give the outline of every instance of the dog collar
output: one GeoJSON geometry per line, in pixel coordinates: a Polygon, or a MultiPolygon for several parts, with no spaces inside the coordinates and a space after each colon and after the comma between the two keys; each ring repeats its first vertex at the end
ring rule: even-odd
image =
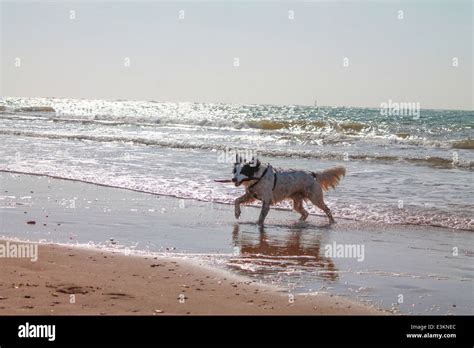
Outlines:
{"type": "MultiPolygon", "coordinates": [[[[254,183],[252,184],[247,188],[250,189],[254,187],[254,186],[258,184],[261,179],[265,176],[269,168],[271,168],[270,164],[264,171],[262,174],[259,178],[252,178],[252,180],[258,180],[254,183]]],[[[277,181],[277,177],[275,172],[274,174],[274,184],[273,182],[272,192],[275,189],[277,181]]]]}

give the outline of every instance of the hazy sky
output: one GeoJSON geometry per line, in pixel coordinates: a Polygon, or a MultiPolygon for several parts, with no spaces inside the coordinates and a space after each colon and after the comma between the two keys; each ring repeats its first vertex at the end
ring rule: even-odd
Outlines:
{"type": "Polygon", "coordinates": [[[473,9],[472,0],[460,1],[419,1],[391,2],[373,1],[289,2],[245,1],[165,2],[151,1],[138,3],[125,1],[93,2],[1,2],[2,58],[1,84],[3,96],[42,96],[169,101],[194,101],[240,103],[311,104],[317,99],[319,105],[376,106],[389,100],[401,102],[419,102],[422,108],[473,109],[473,9]],[[453,57],[458,58],[459,66],[453,67],[453,57]],[[350,64],[347,68],[343,66],[345,56],[350,64]],[[180,19],[180,10],[184,10],[184,19],[180,19]],[[237,57],[241,66],[233,66],[237,57]],[[294,19],[290,19],[290,10],[294,12],[294,19]],[[130,66],[124,66],[129,58],[130,66]]]}

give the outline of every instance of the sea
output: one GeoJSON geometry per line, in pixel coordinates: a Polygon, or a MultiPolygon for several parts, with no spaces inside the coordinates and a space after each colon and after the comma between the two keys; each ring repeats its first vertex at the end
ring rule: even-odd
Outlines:
{"type": "MultiPolygon", "coordinates": [[[[256,156],[276,166],[317,171],[339,164],[347,167],[347,177],[336,193],[328,195],[328,203],[336,217],[391,224],[426,225],[473,231],[474,112],[458,110],[419,110],[414,113],[388,112],[379,108],[325,107],[290,105],[257,105],[206,103],[38,98],[9,98],[0,99],[0,170],[41,174],[152,193],[212,202],[232,203],[239,191],[230,185],[215,184],[214,179],[230,179],[236,152],[248,157],[256,156]]],[[[292,209],[284,201],[279,208],[292,209]]],[[[320,213],[310,206],[309,211],[320,213]]]]}

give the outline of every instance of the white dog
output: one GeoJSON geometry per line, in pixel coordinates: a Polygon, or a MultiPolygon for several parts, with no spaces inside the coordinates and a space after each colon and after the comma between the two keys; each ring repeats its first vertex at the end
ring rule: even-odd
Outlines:
{"type": "Polygon", "coordinates": [[[293,200],[293,209],[301,214],[300,220],[304,221],[307,217],[308,213],[303,206],[303,200],[308,199],[316,206],[325,212],[329,219],[330,223],[334,222],[330,209],[326,205],[323,200],[323,190],[327,191],[331,187],[335,188],[341,177],[345,176],[346,171],[344,167],[336,167],[320,172],[314,172],[299,170],[274,168],[269,164],[263,164],[257,159],[252,158],[251,162],[243,161],[241,156],[236,155],[236,162],[234,165],[232,182],[237,186],[244,184],[247,193],[235,200],[235,217],[239,219],[241,212],[240,205],[246,203],[258,200],[262,201],[262,208],[258,222],[262,226],[269,211],[271,204],[275,204],[282,200],[289,199],[293,200]]]}

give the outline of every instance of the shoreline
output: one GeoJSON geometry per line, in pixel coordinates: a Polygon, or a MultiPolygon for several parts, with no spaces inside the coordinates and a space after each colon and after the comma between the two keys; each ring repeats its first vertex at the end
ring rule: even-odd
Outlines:
{"type": "MultiPolygon", "coordinates": [[[[0,174],[28,176],[51,179],[68,182],[84,184],[105,188],[121,190],[127,192],[131,192],[159,197],[188,201],[222,205],[228,207],[233,207],[233,203],[220,201],[208,201],[204,199],[186,197],[182,197],[170,194],[156,193],[144,190],[99,183],[92,181],[76,179],[40,173],[34,173],[4,169],[0,169],[0,174]]],[[[399,226],[403,228],[411,227],[416,228],[431,228],[449,230],[451,229],[457,231],[473,232],[473,228],[458,228],[448,227],[437,224],[396,223],[390,223],[389,226],[395,227],[399,226]]],[[[339,215],[338,220],[350,221],[363,224],[368,222],[349,217],[340,217],[339,215]]],[[[292,209],[276,206],[271,206],[273,211],[292,212],[292,209]]],[[[314,217],[325,218],[326,214],[320,213],[308,212],[308,217],[314,217]]],[[[260,202],[259,204],[244,204],[243,207],[261,210],[260,202]]]]}
{"type": "MultiPolygon", "coordinates": [[[[216,271],[175,258],[123,255],[116,252],[38,243],[39,259],[35,262],[22,258],[0,258],[0,277],[3,281],[0,285],[0,315],[376,315],[388,313],[380,309],[364,305],[339,296],[323,294],[311,295],[287,295],[266,284],[262,285],[254,280],[236,276],[220,270],[216,271]]],[[[0,244],[6,242],[24,244],[18,241],[0,240],[0,244]]]]}
{"type": "MultiPolygon", "coordinates": [[[[329,226],[325,218],[313,215],[306,223],[297,222],[293,212],[279,210],[272,213],[263,230],[254,223],[260,210],[245,206],[242,220],[235,221],[231,206],[169,197],[40,176],[0,173],[2,192],[0,196],[0,240],[39,242],[40,250],[72,248],[81,253],[106,253],[122,260],[153,258],[177,262],[192,268],[196,267],[207,276],[231,279],[238,284],[250,281],[253,286],[268,286],[287,306],[289,290],[299,299],[337,296],[367,307],[378,308],[393,314],[471,314],[472,277],[470,270],[462,266],[470,261],[472,236],[469,232],[431,227],[391,225],[343,220],[329,226]],[[327,247],[335,245],[359,246],[362,254],[343,257],[327,253],[327,247]],[[459,248],[459,256],[453,258],[452,251],[453,240],[459,248]],[[397,303],[398,294],[403,294],[406,302],[397,303]]],[[[303,308],[290,314],[321,314],[303,308]]],[[[62,259],[66,266],[74,257],[62,259]]],[[[198,314],[215,314],[199,309],[198,314]]],[[[226,311],[217,313],[233,313],[228,306],[226,311]]],[[[140,275],[147,266],[136,272],[140,275]]],[[[0,257],[0,266],[6,263],[0,257]]],[[[96,271],[105,274],[104,268],[96,271]]],[[[231,300],[223,297],[220,302],[231,300]]],[[[174,306],[170,313],[176,314],[174,306]]]]}

